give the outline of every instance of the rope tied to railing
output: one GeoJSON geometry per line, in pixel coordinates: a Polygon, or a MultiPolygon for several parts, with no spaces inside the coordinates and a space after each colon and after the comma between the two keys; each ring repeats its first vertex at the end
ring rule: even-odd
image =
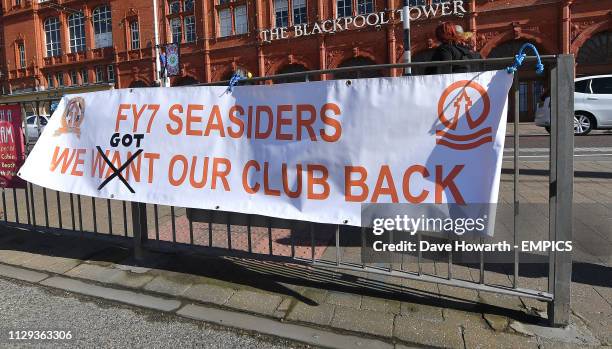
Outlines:
{"type": "Polygon", "coordinates": [[[249,72],[247,72],[247,77],[243,76],[240,72],[235,72],[230,79],[228,86],[225,92],[225,94],[233,92],[233,88],[242,80],[250,79],[253,75],[249,72]]]}
{"type": "Polygon", "coordinates": [[[526,49],[529,48],[533,51],[535,55],[537,60],[536,68],[536,72],[539,76],[544,73],[544,64],[542,63],[540,55],[537,49],[533,44],[529,43],[524,43],[520,49],[518,54],[515,56],[515,60],[513,65],[506,68],[507,72],[511,74],[515,73],[522,65],[527,55],[525,52],[526,49]]]}

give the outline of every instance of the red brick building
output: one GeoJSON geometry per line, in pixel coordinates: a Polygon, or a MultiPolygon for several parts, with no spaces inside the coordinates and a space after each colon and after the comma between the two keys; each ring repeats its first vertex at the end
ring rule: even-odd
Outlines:
{"type": "MultiPolygon", "coordinates": [[[[388,63],[401,62],[403,52],[401,15],[394,9],[401,9],[401,0],[158,0],[160,43],[181,42],[181,76],[172,78],[172,84],[177,85],[224,80],[237,70],[249,71],[258,76],[293,71],[330,68],[359,64],[388,63]]],[[[153,85],[155,81],[155,68],[153,0],[1,0],[0,32],[1,36],[0,68],[3,93],[11,93],[112,81],[118,88],[153,85]]],[[[446,11],[445,19],[454,21],[475,34],[477,48],[484,57],[513,56],[522,42],[533,42],[543,54],[572,53],[577,56],[577,74],[612,73],[612,0],[409,0],[414,9],[412,43],[413,59],[419,61],[428,60],[435,45],[434,29],[441,20],[440,15],[446,11]],[[429,16],[431,10],[436,9],[436,15],[429,16]]],[[[528,118],[543,83],[534,76],[526,79],[521,86],[521,111],[528,118]]]]}

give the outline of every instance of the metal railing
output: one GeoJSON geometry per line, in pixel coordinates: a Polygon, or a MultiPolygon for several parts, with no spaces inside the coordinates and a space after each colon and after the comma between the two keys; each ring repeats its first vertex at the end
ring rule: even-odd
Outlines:
{"type": "MultiPolygon", "coordinates": [[[[133,245],[136,258],[141,258],[145,250],[198,251],[215,254],[233,254],[244,257],[286,261],[414,280],[539,300],[548,303],[548,319],[551,325],[560,326],[569,324],[570,287],[572,262],[571,252],[559,251],[549,253],[546,290],[521,286],[520,278],[521,262],[519,252],[514,253],[508,285],[487,281],[487,262],[482,251],[475,269],[478,276],[470,280],[458,277],[454,271],[458,266],[449,252],[444,273],[435,268],[434,273],[425,271],[424,257],[419,253],[415,270],[409,271],[392,263],[385,265],[368,264],[357,260],[347,260],[344,227],[217,211],[199,210],[186,210],[182,208],[107,200],[51,191],[28,183],[26,190],[2,189],[3,223],[44,231],[52,231],[70,235],[119,240],[133,245]],[[331,259],[321,258],[325,248],[334,253],[331,259]]],[[[549,191],[549,240],[554,241],[572,240],[573,146],[573,102],[574,60],[572,55],[556,56],[543,56],[551,86],[551,127],[549,191]]],[[[301,77],[313,77],[329,74],[388,69],[466,64],[466,61],[389,64],[308,71],[253,78],[248,82],[261,82],[301,77]]],[[[519,72],[516,72],[510,93],[514,100],[513,215],[513,234],[516,242],[520,233],[517,227],[521,217],[518,189],[521,185],[519,173],[519,72]]],[[[502,68],[513,63],[513,58],[470,61],[470,63],[502,68]]],[[[361,246],[355,245],[356,250],[364,247],[365,231],[361,229],[361,246]]],[[[529,56],[525,62],[525,69],[536,60],[529,56]]],[[[224,84],[228,82],[216,82],[200,86],[224,84]]]]}

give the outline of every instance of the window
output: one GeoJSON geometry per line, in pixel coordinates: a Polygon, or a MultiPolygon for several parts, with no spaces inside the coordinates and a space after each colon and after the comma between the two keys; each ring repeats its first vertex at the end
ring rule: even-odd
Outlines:
{"type": "Polygon", "coordinates": [[[80,52],[85,51],[86,47],[85,32],[84,21],[84,17],[83,13],[76,13],[72,14],[68,17],[68,21],[70,40],[69,44],[70,48],[70,52],[80,52]]]}
{"type": "Polygon", "coordinates": [[[104,82],[104,67],[102,66],[96,66],[96,83],[104,82]]]}
{"type": "Polygon", "coordinates": [[[57,56],[61,55],[60,30],[60,23],[58,17],[50,17],[45,20],[44,25],[46,44],[47,57],[57,56]]]}
{"type": "Polygon", "coordinates": [[[184,20],[185,24],[185,41],[188,42],[192,42],[196,41],[195,19],[193,15],[189,15],[191,16],[186,16],[184,20]]]}
{"type": "Polygon", "coordinates": [[[130,24],[131,50],[135,50],[140,48],[139,27],[139,22],[137,21],[132,21],[130,24]]]}
{"type": "Polygon", "coordinates": [[[25,69],[26,67],[25,45],[23,42],[19,42],[21,43],[18,43],[18,50],[19,56],[20,68],[25,69]]]}
{"type": "Polygon", "coordinates": [[[62,72],[58,72],[57,74],[56,72],[56,76],[57,86],[59,87],[63,87],[64,85],[64,81],[63,74],[62,72]]]}
{"type": "Polygon", "coordinates": [[[591,87],[594,94],[603,94],[612,95],[612,78],[597,78],[592,80],[592,84],[591,87]]]}
{"type": "Polygon", "coordinates": [[[367,14],[372,13],[374,9],[373,7],[374,5],[373,0],[357,0],[357,10],[358,14],[367,14]]]}
{"type": "Polygon", "coordinates": [[[274,0],[275,16],[275,26],[278,27],[286,27],[289,25],[288,20],[289,15],[288,6],[288,0],[274,0]]]}
{"type": "Polygon", "coordinates": [[[231,9],[230,8],[226,8],[218,10],[219,20],[220,23],[219,28],[219,36],[224,37],[224,36],[244,34],[248,32],[248,24],[246,4],[241,6],[237,6],[231,9]],[[231,20],[233,15],[233,21],[231,20]]]}
{"type": "Polygon", "coordinates": [[[535,110],[537,106],[538,102],[543,94],[544,90],[544,86],[542,82],[538,81],[536,81],[533,86],[533,95],[532,93],[533,99],[533,110],[535,110]]]}
{"type": "Polygon", "coordinates": [[[46,77],[48,88],[54,88],[54,83],[53,76],[47,72],[46,77]]]}
{"type": "Polygon", "coordinates": [[[232,31],[232,21],[230,9],[223,9],[219,11],[220,27],[220,36],[223,37],[231,35],[232,31]]]}
{"type": "Polygon", "coordinates": [[[108,5],[102,5],[93,10],[93,24],[94,28],[95,44],[96,48],[107,47],[112,46],[112,32],[111,13],[110,9],[108,5]]]}
{"type": "Polygon", "coordinates": [[[592,81],[588,79],[586,80],[577,81],[575,84],[575,92],[580,93],[590,93],[590,81],[592,81]]]}
{"type": "Polygon", "coordinates": [[[239,6],[235,7],[234,11],[235,33],[238,34],[244,34],[248,32],[247,16],[247,12],[246,5],[241,5],[243,6],[239,6]]]}
{"type": "Polygon", "coordinates": [[[187,12],[192,12],[194,9],[194,1],[192,0],[185,0],[184,5],[184,11],[187,12]]]}
{"type": "Polygon", "coordinates": [[[337,17],[348,17],[352,16],[352,0],[337,0],[337,17]]]}
{"type": "Polygon", "coordinates": [[[77,71],[74,70],[70,72],[71,80],[71,84],[73,85],[77,85],[79,84],[78,80],[78,76],[77,71]]]}
{"type": "Polygon", "coordinates": [[[172,42],[175,43],[180,43],[182,39],[182,26],[181,19],[179,18],[175,18],[171,19],[171,26],[172,42]]]}
{"type": "Polygon", "coordinates": [[[179,13],[181,8],[180,3],[179,1],[173,1],[175,2],[171,2],[169,6],[169,13],[172,14],[177,14],[179,13]]]}
{"type": "Polygon", "coordinates": [[[306,0],[293,0],[293,23],[296,24],[303,24],[307,22],[306,0]]]}
{"type": "Polygon", "coordinates": [[[84,84],[88,84],[89,82],[88,70],[86,69],[82,69],[80,74],[81,76],[81,83],[84,84]]]}
{"type": "Polygon", "coordinates": [[[107,80],[110,82],[115,82],[115,75],[114,66],[112,65],[108,65],[107,68],[107,80]]]}

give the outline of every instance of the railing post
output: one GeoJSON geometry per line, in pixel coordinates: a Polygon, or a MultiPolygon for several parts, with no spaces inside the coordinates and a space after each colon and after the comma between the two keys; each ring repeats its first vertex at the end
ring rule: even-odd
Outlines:
{"type": "MultiPolygon", "coordinates": [[[[551,72],[551,129],[549,195],[549,237],[551,241],[572,241],[573,217],[572,203],[573,199],[574,121],[574,57],[570,55],[560,55],[557,59],[557,63],[551,72]]],[[[572,253],[568,251],[550,252],[548,289],[553,295],[553,301],[548,304],[548,318],[552,326],[565,326],[569,324],[570,316],[570,287],[572,275],[572,253]]]]}
{"type": "Polygon", "coordinates": [[[134,251],[134,258],[138,261],[144,258],[144,246],[148,239],[147,219],[146,204],[135,202],[131,202],[131,210],[133,231],[134,251]]]}

